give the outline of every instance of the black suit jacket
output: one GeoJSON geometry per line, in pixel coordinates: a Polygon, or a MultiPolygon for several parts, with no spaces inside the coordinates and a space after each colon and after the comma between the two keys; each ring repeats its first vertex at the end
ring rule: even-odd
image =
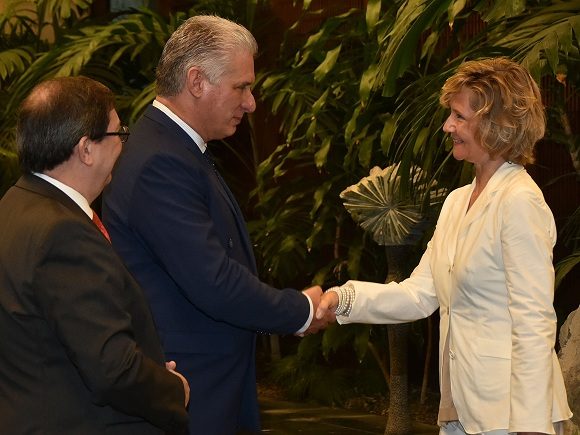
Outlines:
{"type": "Polygon", "coordinates": [[[175,358],[178,368],[186,374],[192,388],[190,407],[190,434],[232,434],[239,428],[258,431],[259,426],[255,379],[254,347],[256,331],[271,333],[295,333],[308,320],[309,304],[304,295],[293,289],[275,289],[260,281],[256,274],[256,267],[251,245],[242,214],[232,194],[214,167],[191,138],[167,116],[155,107],[149,107],[135,126],[113,173],[113,180],[104,193],[103,212],[104,221],[112,237],[113,245],[148,296],[167,357],[175,358]]]}
{"type": "Polygon", "coordinates": [[[180,431],[185,427],[187,416],[183,403],[184,395],[181,381],[165,369],[163,355],[150,312],[141,290],[126,270],[109,243],[79,206],[56,187],[34,175],[25,175],[0,199],[0,432],[8,434],[155,434],[180,431]]]}

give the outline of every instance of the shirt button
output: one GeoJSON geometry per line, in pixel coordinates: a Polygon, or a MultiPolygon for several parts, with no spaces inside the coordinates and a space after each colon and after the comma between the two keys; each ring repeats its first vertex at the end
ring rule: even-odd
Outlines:
{"type": "Polygon", "coordinates": [[[455,359],[455,355],[454,351],[450,350],[449,353],[450,359],[454,360],[455,359]]]}

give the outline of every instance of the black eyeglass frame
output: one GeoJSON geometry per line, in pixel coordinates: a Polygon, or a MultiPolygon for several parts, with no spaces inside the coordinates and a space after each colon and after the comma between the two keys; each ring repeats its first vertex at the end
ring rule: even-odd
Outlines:
{"type": "Polygon", "coordinates": [[[121,126],[119,131],[115,132],[105,132],[103,136],[119,136],[120,140],[121,140],[122,144],[126,143],[130,134],[129,128],[126,126],[121,126]]]}

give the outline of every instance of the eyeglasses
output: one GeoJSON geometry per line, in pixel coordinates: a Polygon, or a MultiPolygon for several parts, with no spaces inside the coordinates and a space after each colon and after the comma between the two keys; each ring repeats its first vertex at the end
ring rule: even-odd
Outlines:
{"type": "Polygon", "coordinates": [[[129,129],[127,126],[121,126],[118,132],[106,132],[105,131],[104,136],[119,136],[120,139],[122,144],[125,144],[130,134],[129,129]]]}

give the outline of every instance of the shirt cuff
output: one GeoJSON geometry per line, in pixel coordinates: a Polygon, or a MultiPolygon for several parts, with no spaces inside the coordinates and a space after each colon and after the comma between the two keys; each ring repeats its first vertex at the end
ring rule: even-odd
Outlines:
{"type": "Polygon", "coordinates": [[[303,293],[303,294],[307,299],[309,303],[309,314],[308,318],[306,322],[295,334],[295,335],[299,335],[303,333],[307,330],[310,325],[313,318],[313,304],[311,299],[307,294],[303,293]]]}

